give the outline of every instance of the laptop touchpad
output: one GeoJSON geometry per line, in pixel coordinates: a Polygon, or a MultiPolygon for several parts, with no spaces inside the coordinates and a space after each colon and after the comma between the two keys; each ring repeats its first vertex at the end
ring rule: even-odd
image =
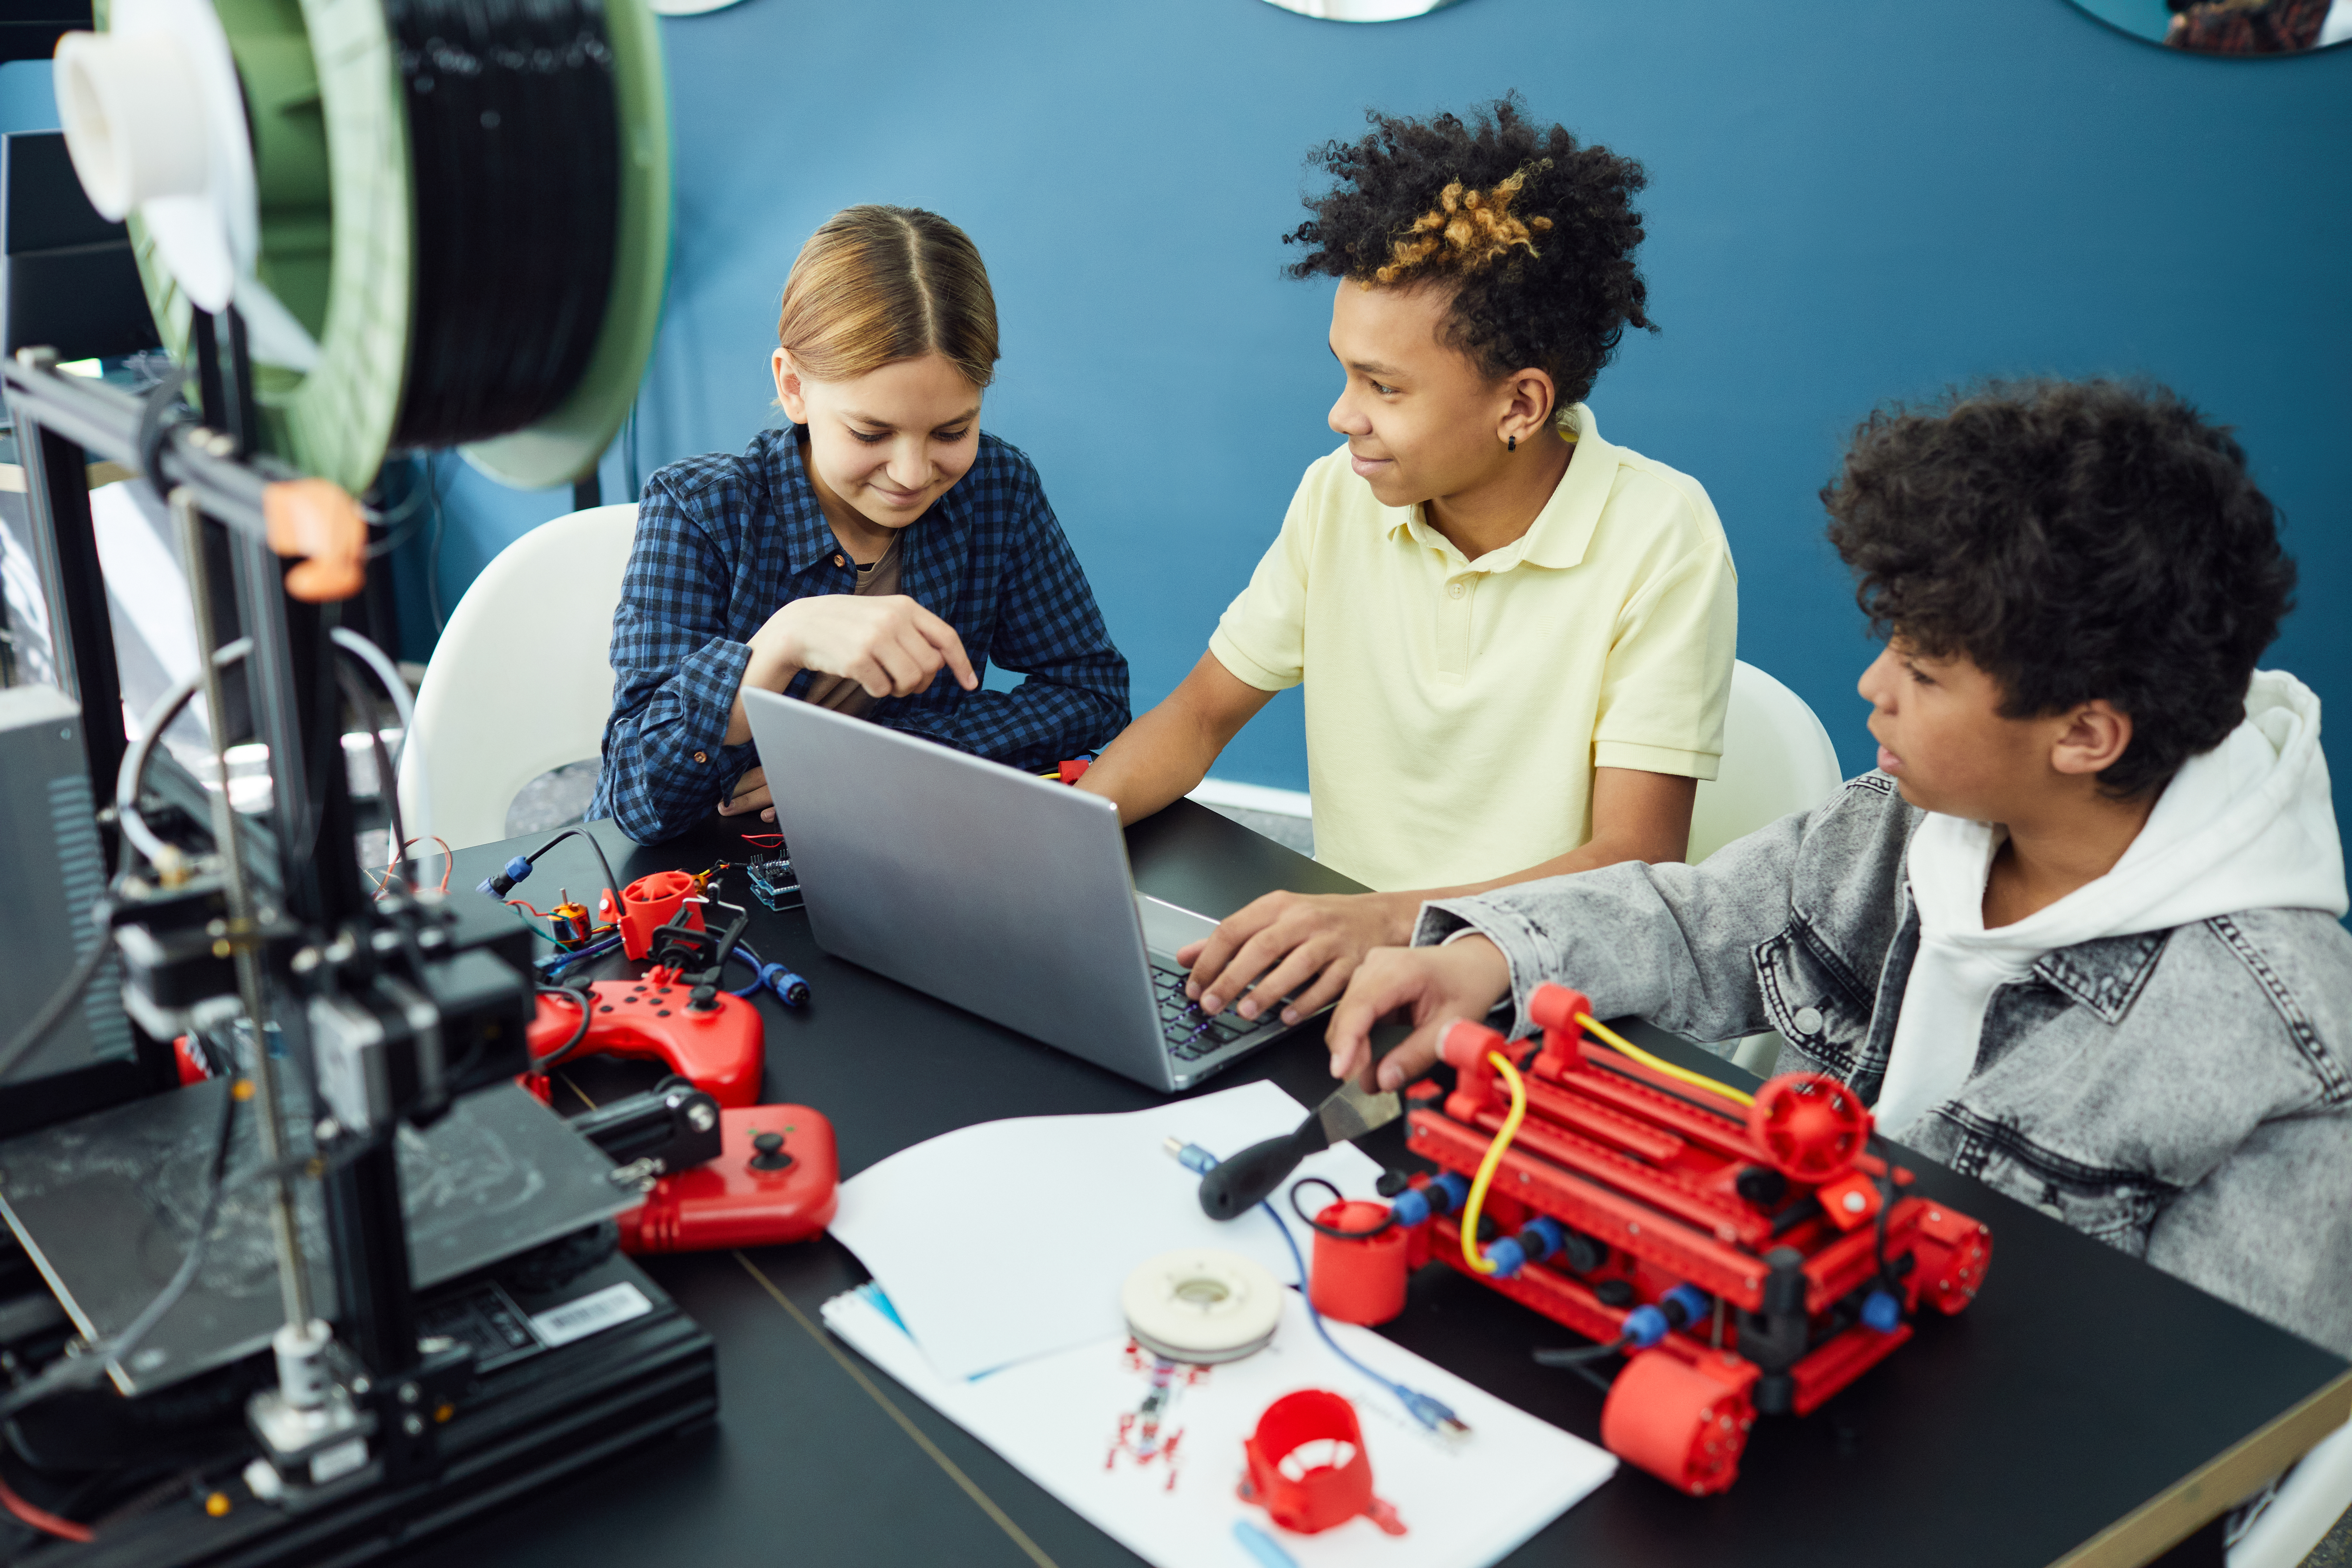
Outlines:
{"type": "Polygon", "coordinates": [[[1209,936],[1217,928],[1217,921],[1139,892],[1135,898],[1148,952],[1171,963],[1181,948],[1209,936]]]}

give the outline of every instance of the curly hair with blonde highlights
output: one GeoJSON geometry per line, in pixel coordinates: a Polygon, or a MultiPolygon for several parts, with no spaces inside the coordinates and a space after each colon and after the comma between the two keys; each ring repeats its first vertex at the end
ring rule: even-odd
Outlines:
{"type": "Polygon", "coordinates": [[[1441,286],[1453,290],[1445,340],[1494,378],[1532,366],[1551,376],[1559,406],[1584,400],[1629,326],[1654,331],[1633,254],[1644,234],[1632,198],[1647,184],[1642,166],[1601,146],[1583,145],[1561,126],[1538,127],[1515,92],[1479,109],[1469,121],[1449,112],[1417,120],[1369,110],[1370,132],[1357,141],[1329,142],[1311,153],[1308,163],[1332,177],[1330,188],[1306,200],[1312,216],[1284,238],[1307,253],[1285,270],[1297,279],[1329,275],[1370,287],[1441,286]]]}
{"type": "Polygon", "coordinates": [[[1406,234],[1393,241],[1389,263],[1374,270],[1374,280],[1384,286],[1444,270],[1465,276],[1480,270],[1517,246],[1538,256],[1532,236],[1553,227],[1553,219],[1540,214],[1524,220],[1511,215],[1509,208],[1524,188],[1530,170],[1539,173],[1552,166],[1547,158],[1514,173],[1488,193],[1467,188],[1458,180],[1448,183],[1440,193],[1438,205],[1415,220],[1406,234]]]}

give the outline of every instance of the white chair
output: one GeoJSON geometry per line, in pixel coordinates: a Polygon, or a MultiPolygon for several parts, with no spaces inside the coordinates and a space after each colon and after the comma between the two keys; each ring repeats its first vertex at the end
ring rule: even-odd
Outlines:
{"type": "Polygon", "coordinates": [[[608,654],[612,622],[635,534],[636,506],[630,503],[598,507],[553,519],[518,538],[489,563],[457,603],[428,665],[399,767],[404,821],[411,836],[438,835],[457,849],[504,838],[507,812],[522,788],[543,773],[597,754],[613,696],[608,654]]]}
{"type": "MultiPolygon", "coordinates": [[[[1791,813],[1810,809],[1832,796],[1844,777],[1827,731],[1805,701],[1779,680],[1744,661],[1736,661],[1726,719],[1724,746],[1717,779],[1698,784],[1685,858],[1696,865],[1727,844],[1791,813]]],[[[1753,1072],[1768,1072],[1784,1042],[1775,1030],[1742,1039],[1731,1055],[1734,1061],[1753,1072]]]]}
{"type": "Polygon", "coordinates": [[[2338,1429],[2310,1450],[2279,1485],[2274,1495],[2227,1552],[2227,1568],[2293,1568],[2303,1563],[2352,1504],[2352,1424],[2338,1429]]]}
{"type": "Polygon", "coordinates": [[[1775,678],[1743,661],[1736,661],[1725,725],[1724,750],[1716,779],[1697,784],[1686,858],[1695,865],[1724,846],[1793,812],[1810,809],[1831,797],[1844,778],[1828,732],[1806,702],[1775,678]]]}

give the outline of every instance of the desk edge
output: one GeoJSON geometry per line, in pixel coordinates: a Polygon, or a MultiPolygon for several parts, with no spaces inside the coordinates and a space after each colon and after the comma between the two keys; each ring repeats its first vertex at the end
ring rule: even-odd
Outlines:
{"type": "Polygon", "coordinates": [[[2347,1371],[2261,1428],[2211,1459],[2055,1562],[2052,1568],[2136,1568],[2156,1557],[2218,1515],[2232,1508],[2352,1416],[2352,1371],[2347,1371]]]}

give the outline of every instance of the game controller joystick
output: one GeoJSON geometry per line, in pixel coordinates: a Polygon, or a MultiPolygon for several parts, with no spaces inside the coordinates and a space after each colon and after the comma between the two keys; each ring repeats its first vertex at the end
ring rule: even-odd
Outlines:
{"type": "Polygon", "coordinates": [[[833,1128],[822,1114],[803,1105],[772,1105],[722,1110],[721,1153],[706,1164],[657,1179],[643,1205],[616,1217],[623,1251],[634,1254],[704,1250],[792,1242],[816,1234],[829,1223],[837,1206],[837,1163],[833,1128]]]}
{"type": "Polygon", "coordinates": [[[743,999],[720,991],[696,1008],[695,991],[676,970],[656,964],[640,980],[601,980],[587,987],[593,1007],[585,1037],[567,1050],[582,1022],[577,1003],[541,992],[528,1039],[534,1064],[533,1084],[544,1087],[543,1068],[583,1055],[604,1054],[658,1059],[717,1100],[721,1107],[750,1107],[758,1099],[764,1058],[762,1020],[754,1005],[743,999]]]}

